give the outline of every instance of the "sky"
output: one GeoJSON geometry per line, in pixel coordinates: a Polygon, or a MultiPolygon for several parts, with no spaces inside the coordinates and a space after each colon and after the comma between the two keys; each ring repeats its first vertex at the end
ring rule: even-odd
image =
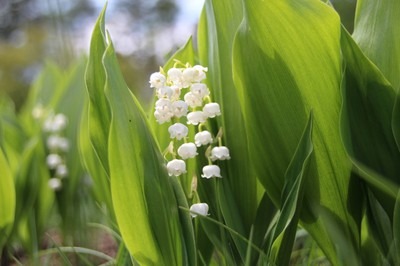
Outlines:
{"type": "MultiPolygon", "coordinates": [[[[162,31],[157,33],[157,37],[160,41],[156,41],[154,44],[154,48],[157,55],[161,57],[169,52],[175,47],[184,45],[188,38],[195,33],[196,25],[199,19],[204,0],[177,0],[180,12],[177,16],[176,23],[173,27],[167,28],[162,31]]],[[[130,25],[128,23],[123,14],[114,12],[117,1],[109,1],[108,4],[106,18],[106,29],[110,32],[116,51],[124,55],[129,55],[136,50],[140,50],[149,45],[142,41],[146,38],[140,38],[140,36],[133,36],[129,30],[130,25]]],[[[78,45],[80,50],[88,51],[91,32],[93,27],[93,23],[87,23],[81,30],[76,32],[75,34],[80,36],[78,45]]],[[[103,7],[105,1],[91,0],[99,13],[103,7]]]]}

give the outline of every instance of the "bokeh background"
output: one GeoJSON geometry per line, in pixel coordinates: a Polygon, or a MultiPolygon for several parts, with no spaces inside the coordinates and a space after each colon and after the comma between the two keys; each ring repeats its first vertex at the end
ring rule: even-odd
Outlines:
{"type": "MultiPolygon", "coordinates": [[[[67,67],[79,58],[87,54],[91,32],[97,17],[106,1],[101,0],[0,0],[0,96],[7,95],[13,98],[17,111],[24,102],[31,83],[40,71],[46,60],[51,60],[63,67],[67,67]]],[[[109,0],[106,19],[106,26],[111,34],[127,84],[141,101],[146,105],[151,96],[151,91],[148,87],[147,77],[165,62],[166,58],[187,40],[192,34],[195,38],[196,24],[200,15],[202,5],[204,0],[109,0]]],[[[356,0],[333,0],[331,1],[342,17],[342,22],[351,33],[352,30],[356,0]]]]}

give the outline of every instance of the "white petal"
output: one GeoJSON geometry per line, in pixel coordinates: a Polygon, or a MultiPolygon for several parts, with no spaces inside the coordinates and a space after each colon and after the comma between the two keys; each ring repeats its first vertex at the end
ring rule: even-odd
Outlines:
{"type": "Polygon", "coordinates": [[[210,132],[206,130],[199,132],[195,135],[195,142],[196,146],[201,147],[199,146],[206,145],[212,143],[212,137],[210,132]]]}
{"type": "Polygon", "coordinates": [[[198,125],[200,123],[201,123],[205,122],[206,118],[207,118],[202,111],[195,111],[187,114],[187,118],[188,120],[187,124],[198,125]]]}
{"type": "Polygon", "coordinates": [[[186,173],[186,165],[184,161],[182,160],[175,159],[167,163],[167,167],[168,173],[170,176],[175,175],[173,176],[178,176],[184,173],[186,173]]]}
{"type": "Polygon", "coordinates": [[[203,174],[201,176],[208,179],[213,177],[217,177],[221,178],[222,176],[220,174],[220,170],[219,166],[215,165],[208,165],[203,167],[203,174]]]}
{"type": "Polygon", "coordinates": [[[193,218],[197,216],[197,215],[201,215],[206,216],[208,215],[209,206],[205,203],[198,203],[194,204],[190,207],[190,211],[193,212],[191,215],[193,218]]]}
{"type": "Polygon", "coordinates": [[[197,148],[195,144],[193,143],[184,143],[179,147],[177,153],[178,151],[179,156],[183,159],[194,158],[197,154],[198,156],[197,149],[197,148]]]}

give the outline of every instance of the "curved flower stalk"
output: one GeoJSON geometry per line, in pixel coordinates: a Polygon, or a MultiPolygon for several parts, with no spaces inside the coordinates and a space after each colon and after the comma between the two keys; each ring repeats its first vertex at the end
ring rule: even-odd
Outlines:
{"type": "MultiPolygon", "coordinates": [[[[171,140],[169,147],[167,148],[165,156],[169,155],[173,158],[167,164],[167,169],[170,176],[180,176],[187,173],[186,164],[185,160],[198,157],[198,149],[202,146],[206,146],[206,158],[209,164],[204,166],[201,177],[206,179],[215,178],[222,178],[220,167],[213,163],[218,160],[226,160],[230,159],[229,148],[222,146],[221,133],[214,137],[207,127],[207,120],[221,115],[221,110],[219,104],[211,100],[210,91],[206,84],[202,82],[206,79],[208,68],[200,65],[191,66],[189,63],[184,64],[178,61],[176,61],[174,66],[166,71],[160,67],[160,71],[152,74],[149,81],[150,87],[155,89],[158,100],[155,103],[154,115],[158,124],[171,123],[168,129],[171,140]],[[189,127],[195,126],[196,133],[193,140],[189,138],[189,127]],[[178,147],[176,152],[174,147],[178,147]],[[216,147],[214,143],[218,143],[216,147]]],[[[208,211],[208,205],[205,203],[197,203],[191,206],[197,210],[193,211],[206,215],[208,211]]]]}

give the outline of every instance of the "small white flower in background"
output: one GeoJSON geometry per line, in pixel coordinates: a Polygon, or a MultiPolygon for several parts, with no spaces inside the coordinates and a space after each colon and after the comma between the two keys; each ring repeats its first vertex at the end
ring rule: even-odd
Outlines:
{"type": "Polygon", "coordinates": [[[186,116],[188,112],[188,107],[187,103],[181,100],[179,100],[172,103],[172,107],[173,113],[175,117],[179,118],[183,116],[186,116]]]}
{"type": "Polygon", "coordinates": [[[66,177],[68,174],[68,169],[66,165],[65,164],[61,164],[57,166],[56,169],[55,175],[59,177],[66,177]]]}
{"type": "Polygon", "coordinates": [[[195,135],[195,142],[196,146],[201,147],[199,146],[206,145],[212,143],[212,137],[210,132],[206,130],[199,132],[195,135]]]}
{"type": "Polygon", "coordinates": [[[220,109],[220,107],[218,103],[212,102],[214,103],[210,103],[206,104],[203,108],[203,111],[206,116],[210,118],[212,118],[221,114],[220,109]]]}
{"type": "Polygon", "coordinates": [[[176,123],[172,125],[168,128],[168,129],[170,136],[171,139],[175,138],[178,140],[180,140],[188,135],[188,130],[187,126],[184,125],[180,123],[176,123]]]}
{"type": "Polygon", "coordinates": [[[53,133],[62,131],[63,130],[66,128],[68,122],[67,117],[63,114],[60,113],[56,115],[52,115],[48,116],[44,122],[43,126],[43,130],[46,132],[53,132],[53,133]]]}
{"type": "Polygon", "coordinates": [[[208,214],[209,206],[205,203],[198,203],[191,205],[190,209],[191,213],[190,213],[193,218],[197,216],[198,215],[207,216],[208,214]]]}
{"type": "Polygon", "coordinates": [[[198,156],[197,149],[197,148],[195,144],[193,143],[184,143],[179,147],[177,153],[178,151],[179,156],[183,159],[194,158],[197,154],[198,156]]]}
{"type": "Polygon", "coordinates": [[[62,183],[60,179],[58,178],[52,178],[48,180],[48,184],[51,189],[56,191],[61,189],[62,185],[62,183]]]}
{"type": "Polygon", "coordinates": [[[202,106],[202,98],[195,94],[191,92],[189,92],[184,95],[184,101],[192,108],[193,108],[197,107],[202,106]]]}
{"type": "Polygon", "coordinates": [[[174,175],[174,176],[178,176],[184,173],[186,173],[186,165],[184,161],[183,160],[175,159],[173,160],[168,162],[167,165],[168,174],[171,176],[174,175]]]}
{"type": "Polygon", "coordinates": [[[164,86],[160,88],[157,91],[157,96],[159,99],[164,98],[169,98],[167,99],[171,98],[174,93],[174,92],[172,88],[167,86],[164,86]]]}
{"type": "Polygon", "coordinates": [[[55,169],[58,165],[62,163],[62,158],[57,154],[49,154],[46,158],[46,162],[48,167],[51,169],[55,169]]]}
{"type": "Polygon", "coordinates": [[[162,74],[159,72],[154,72],[150,77],[150,82],[149,80],[150,86],[150,87],[155,88],[157,89],[163,87],[166,81],[166,77],[162,74]]]}
{"type": "Polygon", "coordinates": [[[229,150],[227,147],[223,146],[218,146],[220,147],[214,147],[211,151],[211,159],[212,161],[219,160],[228,160],[230,159],[229,150]]]}
{"type": "Polygon", "coordinates": [[[201,98],[202,99],[210,94],[209,90],[206,85],[207,84],[201,83],[195,83],[191,85],[190,90],[193,94],[201,98]]]}
{"type": "Polygon", "coordinates": [[[207,118],[204,113],[203,111],[195,111],[187,114],[187,120],[188,118],[187,124],[198,125],[200,123],[201,123],[205,122],[206,118],[207,118]]]}
{"type": "Polygon", "coordinates": [[[42,104],[38,104],[36,105],[35,105],[32,111],[32,115],[34,119],[39,119],[43,117],[45,113],[45,109],[43,108],[42,104]]]}
{"type": "Polygon", "coordinates": [[[58,149],[65,152],[69,150],[69,143],[68,139],[55,135],[50,135],[47,139],[46,144],[49,150],[58,150],[58,149]]]}
{"type": "Polygon", "coordinates": [[[53,130],[57,132],[64,130],[66,127],[68,122],[67,118],[64,114],[60,113],[56,115],[55,114],[53,121],[53,130]]]}
{"type": "Polygon", "coordinates": [[[213,177],[217,177],[222,178],[222,176],[220,174],[220,170],[219,166],[215,165],[208,165],[203,167],[203,174],[201,176],[208,179],[213,177]]]}
{"type": "Polygon", "coordinates": [[[156,110],[154,113],[154,115],[156,119],[156,120],[159,124],[163,124],[163,123],[171,121],[171,119],[173,115],[173,113],[161,113],[156,110]]]}

